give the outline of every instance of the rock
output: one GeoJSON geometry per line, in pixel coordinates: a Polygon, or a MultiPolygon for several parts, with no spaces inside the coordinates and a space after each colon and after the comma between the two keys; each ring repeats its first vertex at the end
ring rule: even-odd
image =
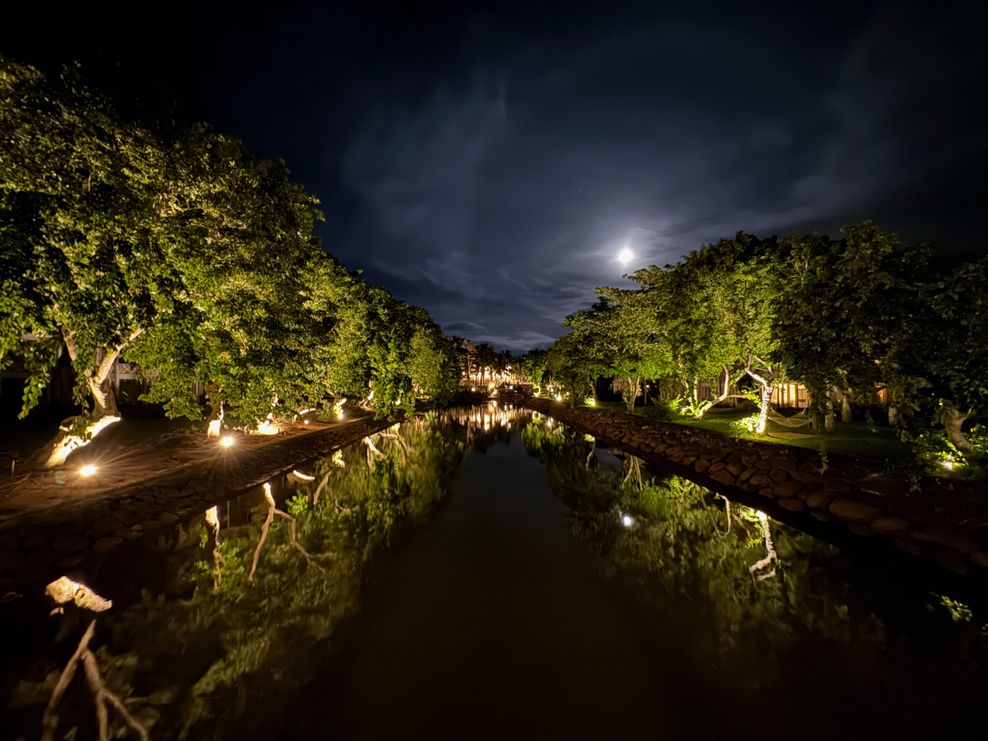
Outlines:
{"type": "Polygon", "coordinates": [[[779,506],[787,510],[794,512],[802,512],[807,508],[807,504],[802,500],[798,498],[788,498],[786,499],[782,499],[777,502],[779,506]]]}
{"type": "Polygon", "coordinates": [[[90,542],[88,537],[81,535],[65,535],[53,539],[52,544],[52,548],[59,553],[73,553],[84,549],[88,547],[90,542]]]}
{"type": "Polygon", "coordinates": [[[878,508],[865,503],[848,499],[838,499],[831,503],[829,509],[832,514],[845,521],[850,522],[869,522],[882,512],[878,508]]]}
{"type": "Polygon", "coordinates": [[[698,459],[694,456],[690,455],[685,457],[681,461],[682,465],[686,466],[690,466],[698,459]]]}
{"type": "Polygon", "coordinates": [[[823,509],[827,507],[831,500],[831,496],[826,492],[818,490],[809,494],[805,500],[808,506],[813,509],[823,509]]]}
{"type": "Polygon", "coordinates": [[[163,512],[157,519],[157,521],[164,525],[168,525],[173,524],[179,520],[180,518],[176,515],[170,512],[163,512]]]}
{"type": "Polygon", "coordinates": [[[702,473],[706,472],[710,467],[710,463],[706,459],[700,458],[693,463],[693,467],[696,472],[702,473]]]}
{"type": "Polygon", "coordinates": [[[889,534],[902,532],[908,529],[910,523],[904,518],[892,515],[878,516],[871,522],[870,526],[873,531],[878,534],[889,534]]]}
{"type": "Polygon", "coordinates": [[[973,553],[969,553],[968,557],[971,562],[978,566],[988,568],[988,551],[978,551],[973,553]]]}
{"type": "Polygon", "coordinates": [[[135,530],[131,528],[120,528],[112,534],[125,540],[136,540],[142,537],[143,534],[141,530],[135,530]]]}
{"type": "Polygon", "coordinates": [[[958,552],[947,548],[941,548],[937,550],[935,558],[937,564],[944,568],[954,572],[962,574],[967,573],[970,569],[970,565],[966,559],[958,552]]]}
{"type": "Polygon", "coordinates": [[[769,475],[772,480],[776,482],[783,482],[790,478],[789,474],[786,470],[779,468],[775,468],[770,471],[769,475]]]}
{"type": "Polygon", "coordinates": [[[892,543],[901,550],[912,555],[918,555],[922,553],[922,549],[915,541],[908,537],[902,536],[897,536],[892,538],[891,539],[892,543]]]}
{"type": "Polygon", "coordinates": [[[825,512],[814,511],[809,514],[813,517],[819,521],[827,523],[835,522],[837,519],[825,512]]]}
{"type": "Polygon", "coordinates": [[[741,463],[736,461],[733,461],[726,464],[726,469],[730,474],[736,478],[742,474],[745,470],[745,466],[741,463]]]}
{"type": "Polygon", "coordinates": [[[858,535],[865,536],[869,536],[873,535],[872,529],[867,525],[853,523],[848,525],[848,529],[852,532],[858,535]]]}
{"type": "Polygon", "coordinates": [[[88,554],[85,550],[79,552],[73,553],[61,557],[58,561],[58,566],[65,568],[76,566],[86,558],[88,554]]]}
{"type": "Polygon", "coordinates": [[[101,538],[93,544],[93,550],[97,553],[103,553],[123,543],[123,538],[112,536],[107,536],[102,538],[101,538]]]}
{"type": "Polygon", "coordinates": [[[721,470],[711,474],[710,477],[713,481],[729,486],[735,486],[735,479],[728,470],[721,470]]]}
{"type": "Polygon", "coordinates": [[[930,542],[963,553],[973,553],[981,550],[979,542],[964,528],[946,523],[932,523],[915,529],[912,534],[915,540],[923,542],[930,542]]]}
{"type": "Polygon", "coordinates": [[[760,487],[772,484],[773,482],[771,478],[763,473],[757,473],[751,476],[746,482],[753,487],[760,487]]]}
{"type": "Polygon", "coordinates": [[[802,489],[803,485],[801,482],[790,479],[790,480],[777,483],[773,486],[775,496],[781,499],[788,498],[794,496],[802,489]]]}
{"type": "Polygon", "coordinates": [[[727,468],[727,464],[720,462],[715,463],[711,464],[708,470],[709,473],[714,473],[718,471],[724,470],[727,468]]]}

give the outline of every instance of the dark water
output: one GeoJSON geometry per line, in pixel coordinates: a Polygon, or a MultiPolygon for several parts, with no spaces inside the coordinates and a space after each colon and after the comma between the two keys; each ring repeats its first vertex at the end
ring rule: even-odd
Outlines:
{"type": "MultiPolygon", "coordinates": [[[[846,553],[679,478],[650,471],[638,461],[599,448],[588,438],[528,413],[491,407],[419,419],[327,460],[300,466],[301,476],[272,484],[272,500],[296,521],[297,537],[293,543],[289,517],[273,512],[261,490],[217,508],[218,537],[202,517],[111,556],[99,570],[77,577],[115,604],[98,618],[94,646],[106,683],[157,738],[941,738],[982,719],[988,646],[984,616],[908,571],[894,571],[875,557],[846,553]],[[259,553],[262,524],[274,517],[259,553]]],[[[54,618],[36,594],[0,606],[5,631],[3,681],[9,737],[36,737],[57,669],[69,658],[89,618],[76,609],[54,618]]],[[[96,737],[91,700],[78,680],[61,704],[60,734],[96,737]]]]}

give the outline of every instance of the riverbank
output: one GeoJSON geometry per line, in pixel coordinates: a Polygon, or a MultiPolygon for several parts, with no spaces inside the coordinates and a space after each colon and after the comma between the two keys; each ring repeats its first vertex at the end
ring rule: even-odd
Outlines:
{"type": "Polygon", "coordinates": [[[796,516],[841,525],[856,535],[882,538],[906,553],[932,558],[938,565],[955,572],[988,575],[988,507],[983,486],[932,479],[921,480],[919,492],[903,475],[887,471],[872,461],[833,454],[823,458],[818,453],[802,448],[727,437],[707,430],[647,420],[638,416],[583,408],[572,408],[547,399],[519,396],[511,401],[547,415],[582,432],[593,435],[603,443],[660,465],[672,464],[690,471],[691,477],[714,489],[745,492],[796,516]]]}
{"type": "Polygon", "coordinates": [[[223,450],[216,441],[199,438],[199,445],[179,455],[153,451],[139,464],[117,461],[116,468],[124,471],[114,480],[110,464],[104,477],[82,478],[77,472],[65,470],[33,473],[12,478],[0,491],[0,595],[31,585],[37,585],[87,567],[124,542],[134,540],[230,498],[240,492],[293,470],[301,462],[321,457],[392,425],[395,420],[379,420],[369,416],[309,431],[300,427],[281,437],[239,437],[234,447],[223,450]]]}

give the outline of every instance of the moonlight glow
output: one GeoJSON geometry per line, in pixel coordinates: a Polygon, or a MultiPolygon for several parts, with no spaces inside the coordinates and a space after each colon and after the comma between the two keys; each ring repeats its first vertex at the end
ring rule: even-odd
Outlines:
{"type": "Polygon", "coordinates": [[[618,262],[623,266],[627,266],[634,258],[634,253],[625,245],[620,251],[617,256],[618,262]]]}

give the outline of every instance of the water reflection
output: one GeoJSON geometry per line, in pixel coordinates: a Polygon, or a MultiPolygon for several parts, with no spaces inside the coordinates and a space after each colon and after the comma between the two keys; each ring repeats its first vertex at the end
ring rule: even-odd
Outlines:
{"type": "MultiPolygon", "coordinates": [[[[288,476],[205,512],[151,541],[139,541],[82,580],[114,605],[99,616],[92,651],[106,685],[118,694],[136,720],[158,738],[240,737],[262,715],[275,727],[278,713],[334,660],[330,640],[341,623],[359,612],[361,590],[370,564],[405,528],[426,521],[446,495],[451,476],[464,458],[520,435],[526,451],[543,463],[550,490],[566,505],[571,533],[604,557],[604,572],[646,603],[669,640],[688,643],[696,665],[715,667],[719,682],[732,690],[786,689],[791,701],[808,689],[803,674],[810,661],[816,678],[865,687],[861,692],[907,694],[893,678],[885,689],[875,689],[874,681],[904,668],[918,676],[935,671],[941,690],[961,695],[984,684],[985,636],[981,620],[963,602],[890,577],[805,534],[775,522],[757,510],[727,500],[686,479],[654,473],[638,459],[602,448],[594,439],[510,405],[492,404],[419,417],[322,459],[297,466],[288,476]]],[[[10,657],[3,679],[11,736],[35,737],[57,678],[93,615],[65,600],[63,617],[48,619],[38,604],[5,606],[4,655],[10,657]]],[[[58,704],[59,736],[96,737],[92,700],[76,685],[58,704]]]]}
{"type": "MultiPolygon", "coordinates": [[[[243,497],[212,508],[152,543],[135,544],[126,557],[113,558],[86,580],[115,598],[115,609],[99,619],[97,660],[109,686],[130,689],[119,693],[138,720],[159,738],[231,735],[253,699],[289,693],[319,668],[312,649],[326,641],[339,621],[356,613],[362,578],[369,562],[403,525],[423,521],[445,494],[447,480],[469,447],[469,441],[432,414],[364,439],[362,443],[306,466],[243,497]]],[[[70,614],[42,657],[23,656],[12,706],[25,736],[35,736],[62,659],[74,648],[85,616],[70,614]]],[[[95,726],[83,696],[67,696],[62,704],[61,734],[75,727],[86,736],[95,726]]],[[[502,418],[486,415],[488,429],[502,424],[502,418]]],[[[5,675],[5,689],[11,689],[16,677],[5,675]]]]}
{"type": "Polygon", "coordinates": [[[674,609],[704,636],[703,642],[712,649],[708,659],[749,686],[781,688],[785,676],[798,665],[795,655],[807,651],[807,645],[822,647],[816,671],[826,673],[823,663],[829,663],[836,675],[853,667],[856,673],[877,672],[890,653],[911,651],[907,640],[938,634],[938,661],[976,670],[978,684],[984,683],[983,669],[988,663],[987,627],[966,605],[911,583],[909,575],[892,575],[863,563],[808,535],[772,520],[760,511],[726,499],[685,478],[652,472],[636,457],[600,449],[593,440],[550,421],[530,421],[521,432],[526,449],[545,464],[553,492],[571,509],[573,534],[591,545],[657,609],[674,609]]]}

